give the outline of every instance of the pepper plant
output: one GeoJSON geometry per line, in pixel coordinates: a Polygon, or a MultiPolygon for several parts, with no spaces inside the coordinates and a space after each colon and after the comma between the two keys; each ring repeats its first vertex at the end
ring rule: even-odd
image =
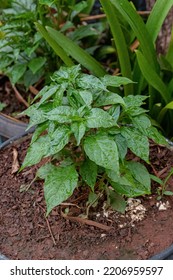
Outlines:
{"type": "Polygon", "coordinates": [[[77,186],[84,185],[88,185],[92,194],[96,191],[95,187],[97,184],[97,190],[103,191],[107,194],[108,202],[116,209],[124,212],[125,206],[124,196],[129,197],[133,197],[146,194],[150,194],[150,176],[144,164],[139,161],[127,160],[127,153],[129,148],[139,159],[149,165],[149,137],[158,143],[165,143],[165,140],[152,125],[143,106],[146,96],[129,96],[122,98],[119,94],[115,93],[121,86],[132,83],[128,78],[106,75],[101,78],[98,78],[92,75],[82,73],[80,65],[70,67],[62,67],[51,76],[52,83],[44,87],[35,98],[36,102],[23,112],[30,117],[29,127],[36,126],[36,129],[32,137],[31,143],[21,169],[39,163],[43,158],[47,158],[47,163],[43,165],[38,169],[37,176],[44,180],[44,193],[47,206],[47,215],[55,207],[70,197],[77,186]],[[110,88],[114,88],[114,92],[110,90],[110,88]]]}

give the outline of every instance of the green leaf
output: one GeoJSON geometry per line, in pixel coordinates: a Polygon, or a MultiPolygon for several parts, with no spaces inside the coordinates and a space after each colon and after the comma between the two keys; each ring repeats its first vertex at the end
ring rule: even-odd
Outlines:
{"type": "Polygon", "coordinates": [[[142,159],[148,163],[149,163],[149,145],[148,138],[144,135],[141,134],[140,131],[136,130],[135,128],[129,127],[123,127],[121,130],[121,132],[122,136],[126,139],[128,148],[135,154],[142,159]]]}
{"type": "MultiPolygon", "coordinates": [[[[117,13],[117,9],[113,6],[111,2],[109,1],[100,0],[100,2],[105,12],[113,37],[117,52],[121,70],[123,76],[128,78],[130,79],[132,78],[132,74],[130,60],[128,46],[124,35],[123,32],[119,18],[119,14],[117,13]]],[[[124,87],[124,93],[126,97],[129,94],[133,94],[133,86],[134,85],[130,84],[124,87]]]]}
{"type": "Polygon", "coordinates": [[[162,186],[164,184],[163,181],[159,178],[152,174],[150,174],[150,178],[154,181],[158,183],[158,184],[162,186]]]}
{"type": "Polygon", "coordinates": [[[31,127],[37,125],[46,121],[47,120],[45,116],[45,112],[44,110],[40,108],[40,109],[37,108],[37,104],[35,104],[31,106],[22,113],[23,114],[24,114],[30,117],[30,121],[28,126],[27,129],[27,130],[31,127]]]}
{"type": "Polygon", "coordinates": [[[144,77],[150,85],[156,89],[161,95],[166,104],[168,103],[170,99],[170,95],[168,90],[166,86],[163,81],[149,62],[140,51],[136,51],[136,54],[139,66],[144,77]]]}
{"type": "Polygon", "coordinates": [[[46,61],[46,58],[44,57],[36,57],[38,58],[34,58],[29,62],[28,66],[33,73],[34,74],[41,68],[43,67],[46,61]]]}
{"type": "Polygon", "coordinates": [[[49,169],[49,174],[46,175],[44,186],[44,194],[46,202],[47,207],[47,211],[46,215],[48,215],[54,207],[58,206],[61,203],[67,199],[72,195],[74,190],[77,186],[78,180],[78,175],[73,165],[64,167],[57,167],[52,165],[52,168],[49,169]]]}
{"type": "Polygon", "coordinates": [[[111,92],[103,92],[96,100],[94,104],[94,105],[99,107],[102,106],[110,105],[115,104],[120,104],[124,106],[125,106],[125,103],[122,97],[115,93],[111,92]]]}
{"type": "Polygon", "coordinates": [[[25,71],[23,79],[23,83],[26,88],[27,88],[32,85],[39,81],[44,75],[44,69],[41,69],[34,74],[32,72],[29,68],[27,71],[25,71]]]}
{"type": "Polygon", "coordinates": [[[145,113],[146,112],[148,111],[140,107],[141,106],[145,104],[144,100],[145,100],[149,97],[145,96],[139,95],[134,96],[130,95],[128,96],[123,98],[126,105],[126,107],[124,109],[125,113],[129,115],[131,117],[129,118],[136,116],[138,116],[145,113]]]}
{"type": "Polygon", "coordinates": [[[110,190],[109,190],[108,194],[109,204],[111,205],[112,209],[117,211],[123,214],[125,213],[126,203],[126,202],[123,197],[114,191],[110,190]]]}
{"type": "Polygon", "coordinates": [[[78,100],[79,101],[80,101],[82,105],[87,105],[87,106],[91,105],[91,104],[93,100],[92,93],[90,91],[86,90],[79,90],[77,91],[76,92],[76,96],[78,100]]]}
{"type": "Polygon", "coordinates": [[[72,88],[67,91],[67,93],[68,99],[70,104],[71,102],[71,106],[73,106],[75,108],[79,107],[79,106],[84,105],[89,107],[91,104],[93,100],[93,98],[92,93],[88,90],[81,90],[77,89],[77,90],[72,88]],[[79,104],[80,102],[80,105],[79,104]]]}
{"type": "Polygon", "coordinates": [[[158,121],[161,122],[164,116],[168,109],[169,109],[173,110],[173,101],[169,102],[166,106],[164,106],[160,112],[158,117],[158,121]]]}
{"type": "Polygon", "coordinates": [[[74,17],[80,13],[83,9],[87,7],[87,3],[83,1],[80,1],[80,2],[74,5],[73,6],[72,8],[73,10],[71,14],[71,18],[70,16],[71,21],[72,21],[74,17]]]}
{"type": "Polygon", "coordinates": [[[173,5],[173,1],[171,0],[164,1],[162,0],[157,0],[155,3],[155,4],[152,9],[147,21],[146,26],[148,30],[153,41],[154,43],[160,31],[163,23],[166,17],[166,16],[173,5]]]}
{"type": "Polygon", "coordinates": [[[163,191],[164,195],[173,196],[173,192],[171,191],[164,191],[164,193],[163,191]]]}
{"type": "Polygon", "coordinates": [[[67,84],[72,83],[72,84],[77,82],[76,79],[78,80],[77,78],[80,74],[81,70],[81,66],[79,64],[69,67],[61,66],[59,70],[55,72],[54,73],[51,78],[52,81],[56,82],[61,85],[63,84],[61,83],[67,84]]]}
{"type": "Polygon", "coordinates": [[[44,87],[43,90],[42,89],[40,93],[39,91],[39,95],[42,96],[41,100],[37,103],[37,107],[39,107],[41,105],[52,96],[58,92],[60,87],[58,86],[60,85],[52,85],[50,86],[46,86],[44,91],[44,87]]]}
{"type": "Polygon", "coordinates": [[[74,116],[78,114],[77,113],[76,110],[69,106],[60,106],[52,110],[46,114],[45,113],[46,118],[52,121],[57,121],[59,123],[71,123],[74,116]]]}
{"type": "Polygon", "coordinates": [[[78,87],[82,88],[83,89],[98,90],[96,91],[102,90],[107,91],[105,84],[101,81],[102,80],[92,75],[82,74],[81,74],[77,80],[76,82],[78,87]]]}
{"type": "Polygon", "coordinates": [[[141,184],[135,181],[133,177],[132,177],[130,173],[125,176],[128,177],[129,183],[128,185],[119,184],[121,183],[117,182],[118,183],[111,182],[111,186],[113,187],[115,191],[122,195],[124,195],[128,197],[135,197],[147,194],[150,194],[151,192],[146,190],[144,186],[141,184]]]}
{"type": "Polygon", "coordinates": [[[115,122],[118,122],[118,120],[120,116],[121,111],[121,107],[119,106],[111,106],[111,107],[108,111],[109,114],[111,115],[115,122]]]}
{"type": "Polygon", "coordinates": [[[77,45],[66,36],[50,27],[47,27],[47,29],[51,37],[61,48],[65,50],[65,52],[71,56],[79,63],[89,70],[94,74],[97,76],[102,76],[105,74],[105,70],[103,68],[100,63],[91,56],[84,50],[77,45]]]}
{"type": "Polygon", "coordinates": [[[47,5],[47,6],[51,7],[52,5],[55,1],[56,0],[39,0],[39,4],[43,5],[47,5]]]}
{"type": "MultiPolygon", "coordinates": [[[[118,183],[119,185],[132,187],[134,185],[130,182],[135,180],[132,179],[132,175],[127,169],[128,168],[124,166],[122,170],[122,168],[120,165],[120,172],[121,173],[117,174],[118,173],[112,170],[108,170],[107,168],[106,173],[108,177],[111,181],[111,182],[118,183]],[[131,179],[129,179],[130,177],[131,179]]],[[[126,194],[128,194],[128,190],[124,194],[128,195],[126,194]]],[[[130,189],[129,191],[131,191],[130,189]]]]}
{"type": "Polygon", "coordinates": [[[69,142],[70,133],[70,129],[67,126],[63,125],[61,126],[60,126],[52,133],[51,137],[51,141],[49,145],[49,150],[47,156],[53,155],[57,153],[63,149],[65,145],[69,142]]]}
{"type": "Polygon", "coordinates": [[[85,118],[87,127],[91,128],[95,128],[104,127],[104,128],[111,127],[116,125],[116,123],[112,117],[105,111],[99,108],[93,108],[92,110],[91,108],[89,115],[88,114],[85,118]]]}
{"type": "Polygon", "coordinates": [[[120,87],[122,85],[126,85],[131,83],[135,83],[133,81],[125,77],[116,76],[106,75],[102,78],[101,79],[101,80],[103,83],[104,84],[107,86],[120,87]]]}
{"type": "Polygon", "coordinates": [[[27,68],[26,64],[17,64],[13,66],[10,70],[9,76],[11,77],[11,82],[14,84],[16,84],[23,75],[25,72],[27,68]]]}
{"type": "Polygon", "coordinates": [[[150,189],[150,175],[144,167],[138,165],[137,167],[139,172],[139,170],[143,172],[144,170],[144,182],[142,182],[142,172],[141,175],[136,173],[138,172],[136,171],[135,170],[135,165],[134,167],[132,162],[132,164],[128,162],[128,164],[122,165],[120,168],[120,175],[118,175],[114,172],[111,170],[107,170],[106,172],[110,180],[110,182],[115,191],[122,195],[126,195],[128,197],[133,197],[142,195],[146,194],[150,194],[151,190],[150,189]]]}
{"type": "Polygon", "coordinates": [[[84,14],[90,14],[93,8],[95,1],[96,0],[86,0],[87,4],[87,6],[83,11],[84,14]]]}
{"type": "Polygon", "coordinates": [[[27,151],[27,153],[21,168],[22,171],[26,166],[31,166],[36,164],[39,163],[42,158],[48,154],[50,142],[50,139],[48,135],[45,135],[36,140],[35,142],[31,144],[27,151]]]}
{"type": "Polygon", "coordinates": [[[132,161],[127,161],[126,164],[132,175],[140,184],[144,185],[144,187],[148,190],[150,190],[151,183],[150,179],[150,175],[145,166],[142,164],[138,162],[132,161]]]}
{"type": "Polygon", "coordinates": [[[108,169],[115,170],[117,173],[119,170],[119,157],[118,153],[117,146],[114,140],[110,138],[106,135],[100,133],[100,134],[89,136],[85,139],[84,144],[84,149],[86,153],[90,160],[94,161],[96,164],[108,169]]]}
{"type": "Polygon", "coordinates": [[[123,98],[123,99],[125,103],[128,108],[131,107],[139,107],[145,104],[144,99],[145,101],[148,97],[147,96],[137,95],[133,96],[135,95],[130,95],[128,96],[123,98]]]}
{"type": "Polygon", "coordinates": [[[140,130],[142,133],[147,129],[150,127],[151,127],[151,123],[148,117],[148,116],[141,114],[143,115],[138,115],[137,117],[133,117],[132,120],[132,122],[136,128],[140,130]]]}
{"type": "Polygon", "coordinates": [[[116,134],[118,135],[115,135],[115,141],[117,145],[118,150],[120,159],[123,161],[127,153],[127,148],[128,148],[126,139],[120,134],[116,134]]]}
{"type": "Polygon", "coordinates": [[[80,168],[80,175],[81,175],[83,180],[90,186],[93,192],[94,192],[94,187],[96,182],[97,174],[97,166],[94,162],[87,158],[83,163],[80,168]]]}
{"type": "Polygon", "coordinates": [[[166,56],[167,62],[168,60],[171,65],[173,69],[173,29],[172,29],[170,41],[167,52],[166,56]]]}
{"type": "Polygon", "coordinates": [[[166,145],[168,144],[164,136],[160,133],[159,132],[155,127],[151,126],[152,127],[147,128],[145,131],[146,136],[151,139],[156,143],[162,145],[166,145]]]}
{"type": "Polygon", "coordinates": [[[0,102],[0,111],[2,111],[7,105],[7,104],[0,102]]]}
{"type": "Polygon", "coordinates": [[[93,206],[91,207],[96,207],[98,204],[99,196],[100,195],[93,192],[90,192],[88,196],[87,206],[88,204],[90,208],[91,204],[93,206]]]}
{"type": "MultiPolygon", "coordinates": [[[[159,68],[159,66],[157,60],[156,51],[155,53],[154,45],[152,41],[149,33],[142,18],[136,13],[136,11],[128,1],[110,0],[111,2],[121,14],[131,27],[140,43],[141,48],[145,58],[150,62],[150,66],[157,72],[159,68]]],[[[124,75],[122,75],[126,77],[128,76],[124,75]]]]}
{"type": "Polygon", "coordinates": [[[7,56],[7,52],[5,55],[5,52],[3,57],[3,53],[1,53],[2,57],[1,55],[0,66],[0,71],[4,71],[3,70],[5,71],[8,66],[13,62],[13,59],[7,56]]]}
{"type": "Polygon", "coordinates": [[[56,167],[54,166],[50,163],[48,163],[40,167],[37,171],[36,176],[41,179],[46,179],[52,170],[52,169],[56,167]]]}
{"type": "Polygon", "coordinates": [[[44,122],[46,123],[39,124],[35,130],[32,137],[31,144],[35,142],[38,138],[42,132],[43,132],[47,129],[48,125],[48,122],[44,122]]]}
{"type": "Polygon", "coordinates": [[[34,98],[32,102],[33,103],[34,102],[41,97],[45,95],[44,94],[48,91],[50,91],[48,90],[52,88],[51,84],[50,86],[47,85],[43,87],[37,94],[34,98]]]}
{"type": "Polygon", "coordinates": [[[41,34],[43,37],[52,48],[55,52],[62,60],[67,66],[72,66],[73,64],[73,62],[68,56],[64,50],[63,45],[62,47],[56,42],[55,38],[52,38],[46,30],[41,24],[37,22],[38,23],[35,23],[36,26],[38,30],[41,34]]]}
{"type": "Polygon", "coordinates": [[[77,146],[79,146],[80,142],[84,135],[86,130],[86,125],[82,122],[75,122],[71,124],[71,131],[73,132],[77,142],[77,146]]]}
{"type": "Polygon", "coordinates": [[[131,120],[133,116],[133,118],[136,116],[138,116],[142,114],[144,115],[144,113],[148,112],[148,111],[142,108],[138,107],[126,107],[125,110],[124,110],[127,115],[129,115],[129,116],[131,120]]]}
{"type": "Polygon", "coordinates": [[[77,41],[76,42],[86,37],[93,36],[97,36],[99,35],[99,31],[94,28],[90,25],[89,24],[87,25],[83,25],[74,30],[74,31],[71,35],[70,33],[70,37],[73,41],[77,41]]]}

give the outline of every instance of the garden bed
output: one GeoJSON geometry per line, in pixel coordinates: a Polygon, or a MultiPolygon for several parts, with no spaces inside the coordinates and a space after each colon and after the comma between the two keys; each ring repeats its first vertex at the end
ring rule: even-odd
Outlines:
{"type": "MultiPolygon", "coordinates": [[[[153,194],[148,196],[139,197],[141,204],[134,200],[131,205],[138,203],[137,213],[129,209],[125,215],[104,207],[104,195],[101,199],[100,202],[96,208],[91,207],[89,211],[88,220],[84,219],[87,210],[86,205],[88,192],[88,188],[84,187],[75,190],[74,194],[66,201],[54,209],[46,219],[45,214],[46,208],[43,195],[43,186],[42,181],[35,181],[28,191],[24,191],[25,187],[33,180],[38,166],[31,167],[26,169],[19,174],[15,172],[16,163],[15,156],[17,156],[20,166],[24,158],[30,139],[26,139],[22,144],[18,143],[4,149],[0,153],[1,158],[0,167],[0,191],[1,195],[0,214],[0,252],[12,259],[87,259],[147,259],[165,249],[173,243],[173,225],[172,221],[173,217],[173,196],[164,196],[161,201],[162,206],[158,205],[157,195],[156,191],[158,186],[153,185],[153,194]],[[166,210],[158,210],[164,208],[163,202],[167,205],[166,210]]],[[[150,158],[152,165],[152,170],[163,179],[166,176],[172,166],[173,158],[173,154],[171,150],[151,143],[150,152],[150,158]]],[[[170,178],[168,189],[172,190],[173,186],[173,182],[170,178]]]]}

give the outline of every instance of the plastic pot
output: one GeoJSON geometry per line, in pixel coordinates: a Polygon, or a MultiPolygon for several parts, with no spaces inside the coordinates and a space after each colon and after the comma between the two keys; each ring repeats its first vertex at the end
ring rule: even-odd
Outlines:
{"type": "Polygon", "coordinates": [[[23,122],[16,120],[16,119],[4,114],[0,113],[0,135],[4,138],[10,138],[16,135],[20,135],[20,134],[24,133],[27,127],[27,124],[23,122]]]}
{"type": "Polygon", "coordinates": [[[34,127],[30,129],[26,132],[27,126],[28,126],[26,123],[19,121],[14,118],[8,116],[4,114],[0,113],[0,148],[4,147],[5,146],[19,138],[33,132],[35,128],[34,127]]]}
{"type": "MultiPolygon", "coordinates": [[[[149,260],[173,260],[173,244],[158,254],[152,256],[149,260]]],[[[21,134],[13,137],[9,139],[2,144],[0,146],[0,150],[8,146],[9,145],[11,145],[14,141],[19,140],[21,139],[21,142],[23,137],[27,136],[29,134],[34,131],[34,129],[33,127],[31,132],[31,130],[23,133],[21,136],[21,134]]],[[[9,259],[0,252],[0,260],[7,260],[9,259]]],[[[173,145],[173,143],[169,141],[169,143],[172,147],[173,145]]]]}

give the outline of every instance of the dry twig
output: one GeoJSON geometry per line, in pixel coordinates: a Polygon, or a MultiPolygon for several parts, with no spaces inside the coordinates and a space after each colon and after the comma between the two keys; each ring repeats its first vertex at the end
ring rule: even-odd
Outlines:
{"type": "Polygon", "coordinates": [[[28,108],[29,106],[28,102],[23,98],[17,89],[13,84],[12,87],[14,91],[15,95],[18,100],[18,101],[22,103],[28,108]]]}
{"type": "Polygon", "coordinates": [[[78,217],[69,216],[65,214],[61,211],[62,218],[63,216],[64,218],[72,221],[77,222],[84,224],[85,224],[99,228],[103,230],[104,230],[108,231],[112,229],[112,227],[110,226],[104,225],[100,223],[90,220],[78,217]]]}
{"type": "Polygon", "coordinates": [[[48,228],[50,234],[54,245],[57,245],[54,237],[52,231],[48,220],[45,215],[45,211],[41,205],[38,206],[42,209],[42,210],[44,213],[44,215],[48,228]]]}

